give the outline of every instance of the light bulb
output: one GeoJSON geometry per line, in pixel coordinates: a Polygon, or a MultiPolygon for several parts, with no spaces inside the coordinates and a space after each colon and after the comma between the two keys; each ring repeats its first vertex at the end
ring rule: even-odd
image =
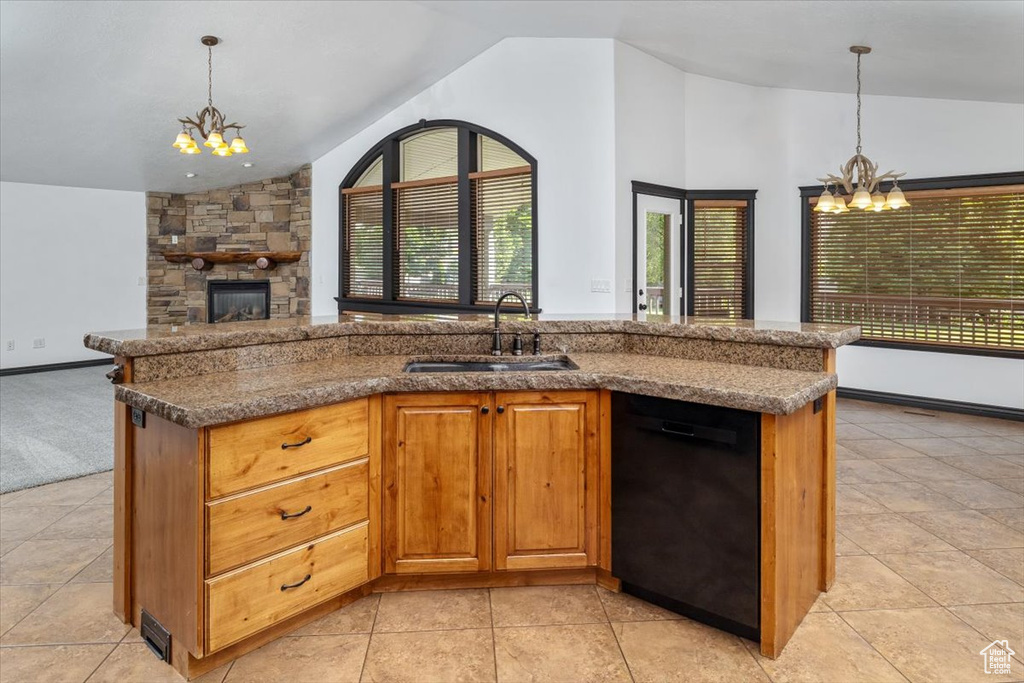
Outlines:
{"type": "Polygon", "coordinates": [[[174,148],[182,149],[193,145],[194,141],[190,135],[184,130],[178,134],[173,145],[174,148]]]}
{"type": "Polygon", "coordinates": [[[859,186],[855,192],[850,203],[850,207],[861,209],[867,209],[872,207],[872,199],[870,194],[864,186],[859,186]]]}
{"type": "Polygon", "coordinates": [[[876,190],[871,196],[871,200],[872,204],[871,208],[877,212],[884,210],[886,203],[885,196],[876,190]]]}
{"type": "Polygon", "coordinates": [[[213,148],[215,149],[224,145],[223,137],[219,132],[213,131],[215,132],[211,132],[204,143],[204,146],[213,148]]]}
{"type": "Polygon", "coordinates": [[[831,212],[835,205],[835,200],[831,193],[826,188],[819,197],[812,211],[819,212],[831,212]]]}
{"type": "Polygon", "coordinates": [[[849,210],[847,207],[845,200],[842,196],[836,196],[834,200],[834,207],[831,212],[836,214],[848,212],[849,210]]]}
{"type": "Polygon", "coordinates": [[[906,199],[902,191],[898,186],[894,186],[887,195],[887,204],[893,209],[901,209],[899,208],[910,206],[909,202],[906,199]]]}
{"type": "Polygon", "coordinates": [[[233,155],[231,148],[225,144],[217,148],[212,151],[212,154],[221,157],[229,157],[233,155]]]}
{"type": "Polygon", "coordinates": [[[243,138],[239,137],[235,137],[230,144],[230,148],[233,153],[244,154],[249,152],[249,151],[243,138]]]}
{"type": "Polygon", "coordinates": [[[197,145],[193,141],[193,144],[189,146],[180,148],[180,153],[185,154],[192,155],[197,154],[201,154],[201,151],[197,145]]]}

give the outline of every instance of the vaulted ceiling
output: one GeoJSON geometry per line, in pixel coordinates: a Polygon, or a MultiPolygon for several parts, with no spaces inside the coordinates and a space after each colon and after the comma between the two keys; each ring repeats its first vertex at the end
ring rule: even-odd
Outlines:
{"type": "Polygon", "coordinates": [[[315,158],[503,38],[514,36],[616,38],[689,72],[756,85],[845,92],[853,91],[851,44],[868,44],[876,51],[865,60],[865,93],[1024,103],[1024,3],[976,0],[945,2],[560,2],[404,2],[187,2],[183,1],[103,2],[4,0],[0,5],[0,176],[3,180],[116,189],[178,191],[228,185],[285,173],[315,158]],[[214,51],[213,101],[230,118],[244,122],[253,153],[228,159],[178,155],[169,147],[178,117],[192,114],[206,102],[206,52],[197,39],[207,33],[224,40],[214,51]]]}

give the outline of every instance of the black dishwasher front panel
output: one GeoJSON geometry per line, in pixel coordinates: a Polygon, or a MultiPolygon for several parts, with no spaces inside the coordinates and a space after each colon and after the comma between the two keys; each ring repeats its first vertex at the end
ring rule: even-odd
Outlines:
{"type": "Polygon", "coordinates": [[[612,399],[612,574],[621,580],[625,592],[722,629],[753,640],[759,640],[760,523],[759,492],[760,413],[615,392],[612,399]]]}

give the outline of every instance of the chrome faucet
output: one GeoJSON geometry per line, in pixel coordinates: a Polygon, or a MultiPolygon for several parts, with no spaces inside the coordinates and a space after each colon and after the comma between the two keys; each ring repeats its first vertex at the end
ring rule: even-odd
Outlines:
{"type": "MultiPolygon", "coordinates": [[[[501,338],[499,326],[500,308],[502,303],[506,298],[513,297],[519,300],[523,307],[527,320],[531,318],[530,310],[524,298],[516,292],[509,291],[500,295],[495,305],[492,353],[493,357],[502,355],[502,351],[501,338]]],[[[522,336],[520,332],[517,332],[514,339],[512,355],[522,355],[522,336]]]]}

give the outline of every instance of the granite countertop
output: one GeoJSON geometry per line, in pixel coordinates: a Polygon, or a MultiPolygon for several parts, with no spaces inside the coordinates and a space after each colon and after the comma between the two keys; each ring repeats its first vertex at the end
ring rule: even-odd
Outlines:
{"type": "MultiPolygon", "coordinates": [[[[403,367],[411,360],[428,358],[404,356],[357,356],[135,384],[116,385],[114,398],[191,429],[331,404],[378,393],[414,391],[539,390],[600,388],[768,413],[788,414],[837,387],[836,375],[823,372],[810,372],[653,356],[612,353],[573,353],[567,357],[580,367],[574,371],[446,373],[403,373],[403,367]]],[[[514,358],[505,357],[501,360],[514,362],[514,358]]]]}
{"type": "MultiPolygon", "coordinates": [[[[383,315],[366,313],[215,324],[193,324],[178,326],[155,326],[143,329],[88,333],[84,338],[85,347],[116,356],[133,357],[237,347],[292,341],[358,335],[390,335],[487,333],[493,326],[493,316],[480,314],[383,315]]],[[[856,326],[768,321],[717,319],[651,315],[541,314],[531,319],[502,310],[502,331],[598,334],[642,334],[817,348],[835,348],[858,340],[861,331],[856,326]]]]}

